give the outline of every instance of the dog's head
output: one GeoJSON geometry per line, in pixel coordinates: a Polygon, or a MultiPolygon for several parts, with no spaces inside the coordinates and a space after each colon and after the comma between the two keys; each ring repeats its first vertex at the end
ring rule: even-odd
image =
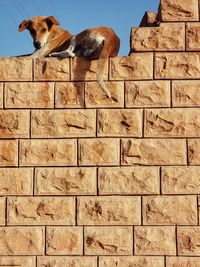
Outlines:
{"type": "Polygon", "coordinates": [[[33,39],[33,44],[36,49],[40,49],[41,48],[47,43],[50,33],[53,28],[54,27],[59,25],[59,22],[54,18],[56,17],[50,16],[46,17],[42,16],[38,16],[30,19],[24,20],[19,26],[19,27],[18,31],[20,32],[26,29],[29,30],[30,33],[33,39]]]}

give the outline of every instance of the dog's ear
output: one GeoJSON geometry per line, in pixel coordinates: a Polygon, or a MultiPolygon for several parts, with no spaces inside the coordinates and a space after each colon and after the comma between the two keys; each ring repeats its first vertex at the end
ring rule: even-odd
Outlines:
{"type": "Polygon", "coordinates": [[[28,29],[31,25],[32,21],[29,19],[23,21],[22,22],[19,26],[18,31],[21,32],[25,30],[26,29],[28,29]]]}
{"type": "Polygon", "coordinates": [[[54,25],[59,25],[59,23],[54,16],[48,16],[50,17],[46,17],[45,20],[49,28],[51,28],[53,24],[54,25]]]}

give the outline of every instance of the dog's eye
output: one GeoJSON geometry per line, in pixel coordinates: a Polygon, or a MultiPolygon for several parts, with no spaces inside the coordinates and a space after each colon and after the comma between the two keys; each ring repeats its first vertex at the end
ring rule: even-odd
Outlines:
{"type": "Polygon", "coordinates": [[[30,29],[30,33],[33,34],[37,33],[36,32],[35,29],[31,28],[33,29],[30,29]]]}
{"type": "Polygon", "coordinates": [[[41,31],[42,33],[46,32],[46,29],[44,27],[41,31]]]}

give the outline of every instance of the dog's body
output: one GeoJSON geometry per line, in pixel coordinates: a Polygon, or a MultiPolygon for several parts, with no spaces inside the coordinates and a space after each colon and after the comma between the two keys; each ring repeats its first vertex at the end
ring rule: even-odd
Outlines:
{"type": "Polygon", "coordinates": [[[72,57],[78,56],[80,57],[84,57],[88,59],[98,59],[97,74],[97,79],[101,89],[105,92],[107,96],[111,98],[110,92],[105,85],[103,78],[103,73],[106,62],[109,57],[113,57],[117,55],[119,50],[120,44],[120,40],[113,30],[111,28],[105,27],[91,28],[84,31],[73,37],[70,32],[63,30],[58,27],[59,24],[56,19],[52,16],[48,17],[38,17],[24,21],[20,24],[19,31],[23,31],[24,29],[28,29],[32,36],[36,50],[32,55],[33,58],[37,58],[45,56],[72,57]]]}

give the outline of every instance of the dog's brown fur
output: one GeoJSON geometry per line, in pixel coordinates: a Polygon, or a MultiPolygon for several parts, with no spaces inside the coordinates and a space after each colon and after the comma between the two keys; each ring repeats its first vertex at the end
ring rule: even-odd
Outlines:
{"type": "Polygon", "coordinates": [[[58,27],[59,23],[53,16],[47,17],[43,17],[39,16],[31,19],[28,19],[22,22],[19,27],[19,31],[23,31],[24,29],[28,29],[34,41],[34,46],[36,47],[36,51],[30,57],[37,58],[46,56],[71,57],[78,56],[85,57],[89,59],[98,59],[97,74],[97,79],[101,89],[105,92],[107,96],[111,98],[111,95],[105,84],[103,80],[103,73],[105,66],[106,62],[109,57],[113,57],[117,55],[119,50],[120,44],[120,40],[113,30],[109,27],[105,27],[91,28],[84,31],[73,37],[69,31],[63,30],[58,27]]]}
{"type": "Polygon", "coordinates": [[[43,16],[39,16],[37,17],[31,18],[23,21],[19,26],[18,32],[19,31],[20,32],[26,29],[29,30],[30,33],[33,39],[35,46],[34,44],[35,47],[38,42],[42,45],[34,48],[36,48],[35,52],[30,56],[33,58],[38,58],[48,56],[50,53],[62,51],[68,47],[72,34],[68,31],[59,28],[59,22],[52,16],[47,17],[43,16]]]}

